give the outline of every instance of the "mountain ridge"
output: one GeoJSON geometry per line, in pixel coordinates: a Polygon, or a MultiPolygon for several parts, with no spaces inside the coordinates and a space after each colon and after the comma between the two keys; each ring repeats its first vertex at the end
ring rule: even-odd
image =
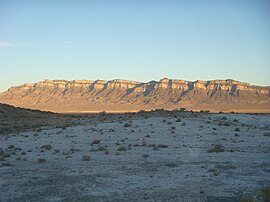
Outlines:
{"type": "Polygon", "coordinates": [[[21,107],[59,112],[105,111],[127,111],[150,110],[159,108],[170,109],[175,109],[183,107],[196,110],[202,109],[217,110],[232,110],[237,111],[245,110],[270,111],[270,86],[260,86],[252,85],[246,82],[242,82],[231,79],[221,80],[211,80],[205,81],[201,80],[193,81],[163,78],[158,81],[140,82],[121,79],[107,80],[46,80],[35,83],[27,83],[10,88],[6,91],[0,94],[0,103],[10,104],[21,107]]]}

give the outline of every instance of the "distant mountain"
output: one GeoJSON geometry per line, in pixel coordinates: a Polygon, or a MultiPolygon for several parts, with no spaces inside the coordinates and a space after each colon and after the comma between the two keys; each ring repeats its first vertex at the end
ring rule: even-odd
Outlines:
{"type": "Polygon", "coordinates": [[[0,94],[0,103],[6,103],[21,107],[59,112],[120,111],[129,111],[148,110],[161,108],[168,109],[178,109],[182,107],[195,110],[207,109],[211,111],[231,111],[270,112],[270,86],[264,87],[251,85],[247,83],[233,80],[217,80],[203,81],[199,80],[194,82],[183,80],[177,80],[164,78],[159,81],[152,81],[145,83],[118,79],[109,81],[101,80],[92,81],[90,80],[75,80],[71,81],[61,80],[46,80],[36,83],[29,83],[14,87],[12,87],[5,92],[0,94]]]}

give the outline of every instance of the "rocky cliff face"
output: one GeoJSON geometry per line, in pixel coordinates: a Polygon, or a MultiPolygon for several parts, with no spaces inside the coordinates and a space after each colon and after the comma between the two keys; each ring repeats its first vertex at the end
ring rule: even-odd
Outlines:
{"type": "Polygon", "coordinates": [[[5,92],[0,94],[0,102],[28,108],[63,112],[96,111],[137,111],[143,108],[147,110],[160,108],[169,109],[184,107],[197,110],[201,109],[218,110],[240,110],[251,109],[261,111],[270,111],[270,87],[263,87],[251,85],[247,83],[231,80],[219,80],[203,81],[199,80],[194,82],[183,80],[175,80],[164,78],[159,81],[152,81],[145,83],[117,79],[109,81],[99,80],[94,81],[90,80],[75,80],[71,81],[61,80],[47,80],[36,83],[29,83],[14,87],[12,87],[5,92]]]}

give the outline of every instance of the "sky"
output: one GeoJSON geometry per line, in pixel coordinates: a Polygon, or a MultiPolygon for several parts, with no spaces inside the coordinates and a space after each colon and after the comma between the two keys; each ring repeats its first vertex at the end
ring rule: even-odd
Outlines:
{"type": "Polygon", "coordinates": [[[28,0],[0,0],[0,92],[7,90],[11,86],[40,81],[46,79],[63,79],[67,80],[84,79],[94,80],[99,79],[109,80],[114,79],[125,79],[145,82],[166,77],[174,79],[184,79],[190,81],[220,79],[233,79],[248,82],[255,85],[270,86],[270,0],[206,0],[202,1],[194,0],[90,0],[48,0],[44,1],[28,0]]]}

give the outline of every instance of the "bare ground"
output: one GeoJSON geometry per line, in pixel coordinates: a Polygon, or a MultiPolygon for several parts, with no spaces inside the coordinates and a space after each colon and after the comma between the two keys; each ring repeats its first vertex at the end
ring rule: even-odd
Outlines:
{"type": "Polygon", "coordinates": [[[261,201],[270,200],[268,194],[262,194],[262,189],[270,190],[270,115],[240,114],[218,114],[179,112],[151,112],[153,113],[107,114],[86,116],[78,122],[77,126],[58,128],[50,128],[37,132],[31,131],[2,136],[0,140],[0,180],[0,201],[238,201],[246,198],[261,201]]]}

